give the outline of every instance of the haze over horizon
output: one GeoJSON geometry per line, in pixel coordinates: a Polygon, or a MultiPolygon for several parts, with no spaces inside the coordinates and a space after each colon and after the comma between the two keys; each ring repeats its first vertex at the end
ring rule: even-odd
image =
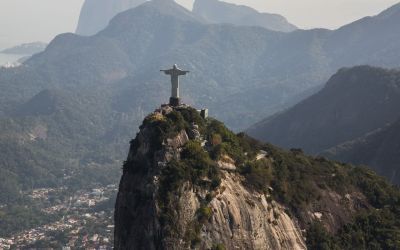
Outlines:
{"type": "MultiPolygon", "coordinates": [[[[4,0],[0,2],[0,49],[27,42],[40,41],[48,42],[54,38],[57,34],[68,32],[74,32],[78,21],[80,10],[84,0],[71,0],[65,1],[43,0],[28,1],[24,0],[4,0]]],[[[325,28],[334,29],[366,16],[376,15],[383,10],[397,3],[399,0],[370,0],[366,2],[362,0],[339,0],[335,1],[327,0],[304,0],[296,2],[288,0],[270,0],[266,1],[256,0],[224,0],[228,2],[245,5],[252,7],[261,12],[275,13],[283,15],[292,23],[303,29],[318,28],[325,28]]],[[[178,0],[176,1],[188,8],[192,6],[193,0],[178,0]]]]}

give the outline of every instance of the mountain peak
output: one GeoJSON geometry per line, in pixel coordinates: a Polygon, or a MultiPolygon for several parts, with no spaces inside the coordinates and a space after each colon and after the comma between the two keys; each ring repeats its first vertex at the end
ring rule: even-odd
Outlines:
{"type": "Polygon", "coordinates": [[[260,249],[266,246],[274,246],[281,248],[283,238],[286,246],[293,249],[305,249],[305,244],[299,229],[280,205],[276,205],[275,212],[281,214],[276,225],[267,222],[272,221],[273,214],[262,204],[266,202],[266,197],[258,192],[249,192],[235,173],[238,157],[246,157],[241,147],[240,139],[217,120],[205,120],[191,106],[173,107],[165,105],[146,117],[136,137],[131,143],[127,161],[125,162],[115,212],[115,249],[187,249],[191,248],[214,249],[217,244],[231,250],[235,246],[241,249],[249,249],[249,244],[255,246],[250,249],[260,249]],[[277,227],[282,233],[285,229],[277,225],[283,223],[292,230],[296,232],[295,236],[283,234],[278,237],[269,233],[277,227]],[[255,240],[252,236],[256,229],[248,229],[249,221],[256,221],[264,226],[256,231],[260,239],[255,240]],[[229,204],[229,220],[221,215],[227,212],[225,204],[229,204]],[[260,210],[253,210],[253,206],[259,206],[260,210]],[[204,238],[200,229],[208,234],[204,238]],[[245,231],[235,230],[231,227],[244,229],[245,231]],[[241,218],[245,213],[248,219],[241,218]],[[226,148],[221,148],[223,142],[226,148]]]}
{"type": "Polygon", "coordinates": [[[326,85],[326,88],[335,87],[343,88],[353,86],[359,86],[361,91],[361,87],[369,87],[378,86],[385,87],[383,86],[389,87],[392,85],[398,85],[400,88],[400,83],[396,81],[391,81],[390,78],[393,74],[398,75],[399,71],[395,70],[391,70],[383,68],[366,65],[361,65],[348,68],[343,68],[339,69],[337,73],[333,75],[326,85]]]}
{"type": "MultiPolygon", "coordinates": [[[[386,211],[376,215],[377,208],[383,207],[400,197],[397,191],[379,177],[367,170],[304,155],[301,150],[284,151],[271,145],[260,143],[244,134],[234,134],[220,122],[214,119],[203,119],[196,110],[188,106],[176,107],[165,105],[146,117],[136,138],[132,140],[127,160],[124,165],[115,208],[115,249],[307,249],[317,249],[319,244],[327,244],[326,241],[337,242],[334,249],[349,249],[349,242],[338,240],[345,236],[354,237],[343,228],[359,226],[352,219],[361,214],[376,216],[388,215],[386,211]],[[385,192],[386,196],[376,196],[376,191],[385,192]],[[316,232],[312,229],[315,223],[320,226],[316,232]],[[321,233],[326,235],[324,239],[317,238],[321,233]]],[[[367,235],[370,229],[363,227],[354,231],[354,235],[367,235]]],[[[391,215],[395,216],[399,213],[393,211],[391,215]]],[[[387,225],[379,225],[379,230],[387,225]]]]}
{"type": "Polygon", "coordinates": [[[202,20],[197,17],[191,12],[186,9],[172,0],[154,0],[143,3],[135,8],[133,8],[125,11],[118,14],[111,20],[109,25],[106,29],[110,29],[110,27],[122,25],[128,30],[132,23],[142,22],[144,26],[145,25],[150,25],[165,17],[172,17],[175,19],[185,21],[202,22],[202,20]]]}

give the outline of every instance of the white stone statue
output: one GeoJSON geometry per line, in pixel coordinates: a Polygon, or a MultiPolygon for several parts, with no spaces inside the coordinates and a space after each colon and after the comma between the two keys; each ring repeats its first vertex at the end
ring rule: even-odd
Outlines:
{"type": "Polygon", "coordinates": [[[171,92],[170,105],[174,106],[178,106],[180,103],[179,97],[180,99],[179,92],[179,76],[185,75],[190,72],[189,71],[185,71],[178,68],[176,64],[174,64],[172,69],[164,70],[160,70],[166,74],[171,76],[171,81],[172,87],[171,92]]]}

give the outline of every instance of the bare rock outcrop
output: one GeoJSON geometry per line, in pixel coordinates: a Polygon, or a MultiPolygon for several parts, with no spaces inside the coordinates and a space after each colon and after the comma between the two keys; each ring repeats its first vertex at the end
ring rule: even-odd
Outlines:
{"type": "Polygon", "coordinates": [[[250,191],[242,185],[242,178],[236,174],[225,172],[220,186],[215,197],[210,203],[210,207],[213,212],[209,222],[202,228],[202,249],[209,249],[217,242],[221,242],[228,249],[306,249],[304,239],[296,221],[289,217],[284,208],[274,201],[268,201],[266,195],[254,191],[250,191]]]}

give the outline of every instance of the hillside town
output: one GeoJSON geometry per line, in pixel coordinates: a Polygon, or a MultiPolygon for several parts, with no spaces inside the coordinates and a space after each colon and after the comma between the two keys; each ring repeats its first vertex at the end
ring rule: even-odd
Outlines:
{"type": "Polygon", "coordinates": [[[52,215],[59,219],[50,223],[22,231],[7,238],[0,238],[0,249],[42,248],[73,249],[79,248],[90,249],[112,249],[112,238],[114,226],[113,223],[113,207],[115,196],[117,189],[116,185],[109,185],[105,187],[101,187],[89,190],[80,190],[68,197],[63,201],[54,198],[66,192],[65,188],[53,189],[55,188],[48,188],[36,189],[28,194],[31,198],[45,204],[41,211],[49,215],[52,215]]]}

